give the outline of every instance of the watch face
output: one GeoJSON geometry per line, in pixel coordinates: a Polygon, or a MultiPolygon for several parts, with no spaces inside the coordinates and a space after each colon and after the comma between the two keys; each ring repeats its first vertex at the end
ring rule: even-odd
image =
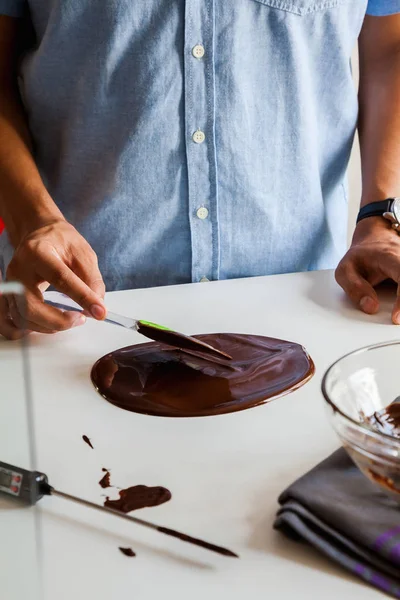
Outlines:
{"type": "Polygon", "coordinates": [[[393,202],[392,209],[392,211],[398,223],[400,223],[400,198],[395,198],[393,202]]]}

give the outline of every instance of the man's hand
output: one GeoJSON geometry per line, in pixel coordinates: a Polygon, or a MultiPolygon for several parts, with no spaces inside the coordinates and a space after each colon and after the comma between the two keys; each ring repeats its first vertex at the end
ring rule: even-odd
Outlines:
{"type": "MultiPolygon", "coordinates": [[[[400,13],[383,17],[366,16],[359,40],[360,83],[359,88],[359,118],[358,127],[360,142],[362,173],[362,191],[361,206],[400,195],[400,113],[398,109],[400,100],[400,13]]],[[[366,313],[371,314],[378,312],[379,304],[374,287],[387,279],[392,279],[400,288],[400,237],[382,217],[369,217],[359,222],[356,228],[351,247],[339,265],[336,274],[336,279],[357,306],[366,313]]],[[[392,319],[394,323],[400,324],[400,292],[393,308],[392,319]]]]}
{"type": "Polygon", "coordinates": [[[17,76],[20,53],[20,41],[26,45],[24,20],[0,16],[0,215],[5,224],[9,239],[16,250],[7,273],[7,279],[15,279],[23,283],[27,291],[27,312],[20,307],[16,298],[6,301],[6,296],[0,297],[0,333],[8,338],[19,338],[23,329],[49,333],[66,329],[83,322],[86,318],[79,313],[63,312],[44,304],[42,294],[50,284],[73,299],[94,317],[100,319],[105,317],[106,311],[102,299],[104,295],[104,285],[97,264],[97,257],[89,245],[75,229],[67,223],[44,185],[33,156],[31,138],[19,91],[17,76]]]}
{"type": "Polygon", "coordinates": [[[397,298],[395,302],[392,314],[392,319],[395,324],[400,324],[400,237],[382,217],[370,217],[359,222],[356,228],[350,248],[340,263],[336,271],[336,280],[356,305],[364,312],[368,314],[375,314],[379,308],[379,302],[374,287],[388,279],[392,279],[398,286],[397,298]]]}
{"type": "Polygon", "coordinates": [[[85,323],[85,317],[79,312],[64,312],[43,303],[43,292],[51,285],[61,292],[65,293],[96,319],[101,320],[106,317],[106,309],[103,302],[105,287],[98,266],[97,257],[90,246],[72,225],[62,219],[35,230],[21,240],[15,251],[14,255],[7,271],[7,280],[17,280],[24,284],[27,292],[26,308],[19,306],[16,297],[6,300],[5,296],[0,298],[0,334],[9,339],[16,339],[22,335],[22,330],[53,333],[85,323]]]}

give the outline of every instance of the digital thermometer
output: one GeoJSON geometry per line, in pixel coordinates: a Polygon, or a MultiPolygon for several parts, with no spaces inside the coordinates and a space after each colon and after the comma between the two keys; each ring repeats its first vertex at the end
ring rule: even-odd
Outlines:
{"type": "Polygon", "coordinates": [[[8,495],[26,504],[33,505],[45,495],[49,494],[51,489],[48,483],[47,476],[42,473],[35,471],[29,471],[0,461],[0,492],[8,495]]]}
{"type": "Polygon", "coordinates": [[[169,528],[163,527],[136,517],[131,516],[113,509],[95,504],[91,502],[58,491],[49,485],[47,475],[36,471],[28,471],[0,461],[0,493],[5,494],[29,505],[33,505],[45,495],[51,495],[59,497],[102,512],[108,513],[136,524],[142,526],[155,530],[159,532],[186,542],[196,545],[225,556],[238,557],[235,553],[227,549],[169,528]]]}

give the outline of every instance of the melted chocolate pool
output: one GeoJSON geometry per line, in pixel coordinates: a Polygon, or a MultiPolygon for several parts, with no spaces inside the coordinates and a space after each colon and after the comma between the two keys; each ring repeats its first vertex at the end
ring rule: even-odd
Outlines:
{"type": "Polygon", "coordinates": [[[213,358],[212,363],[199,353],[189,355],[162,344],[154,343],[131,346],[113,352],[105,356],[94,365],[91,375],[95,387],[108,401],[123,409],[136,412],[167,417],[191,417],[222,414],[247,409],[297,389],[311,378],[314,372],[314,364],[302,346],[298,344],[276,339],[253,335],[229,334],[198,335],[197,338],[233,356],[231,362],[213,358]]]}

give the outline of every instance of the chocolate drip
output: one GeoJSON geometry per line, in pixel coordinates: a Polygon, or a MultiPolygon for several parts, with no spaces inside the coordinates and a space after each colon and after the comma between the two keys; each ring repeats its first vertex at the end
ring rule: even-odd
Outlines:
{"type": "Polygon", "coordinates": [[[147,507],[152,507],[160,505],[170,500],[172,496],[170,491],[168,489],[161,487],[150,487],[143,485],[138,485],[119,491],[119,499],[115,500],[105,499],[104,506],[124,513],[126,514],[132,511],[147,507]]]}
{"type": "Polygon", "coordinates": [[[119,550],[126,556],[131,557],[135,557],[136,555],[136,554],[131,548],[127,548],[119,547],[119,550]]]}
{"type": "Polygon", "coordinates": [[[89,438],[85,435],[83,435],[82,438],[84,442],[90,446],[90,448],[94,449],[94,448],[89,438]]]}
{"type": "Polygon", "coordinates": [[[227,334],[198,335],[201,340],[233,356],[230,362],[216,359],[211,363],[199,354],[190,355],[159,343],[142,344],[121,349],[106,355],[94,365],[91,375],[95,387],[108,401],[123,409],[136,412],[167,417],[191,417],[224,414],[253,407],[293,391],[308,381],[314,373],[314,364],[302,346],[298,344],[276,339],[253,335],[227,334]]]}

